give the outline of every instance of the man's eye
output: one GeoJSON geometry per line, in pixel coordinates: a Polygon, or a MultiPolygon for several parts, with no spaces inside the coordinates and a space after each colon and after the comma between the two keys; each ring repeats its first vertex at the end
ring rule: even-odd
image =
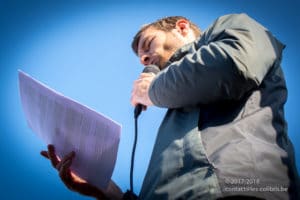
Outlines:
{"type": "Polygon", "coordinates": [[[154,40],[155,37],[150,38],[152,39],[146,41],[145,48],[146,46],[145,50],[148,51],[149,51],[153,40],[154,40]]]}
{"type": "Polygon", "coordinates": [[[145,50],[147,51],[151,50],[150,49],[151,42],[148,40],[147,39],[145,46],[145,50]]]}

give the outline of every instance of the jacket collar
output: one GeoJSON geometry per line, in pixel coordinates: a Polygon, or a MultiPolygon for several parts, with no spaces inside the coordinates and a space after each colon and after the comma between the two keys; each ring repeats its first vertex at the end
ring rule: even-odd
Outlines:
{"type": "Polygon", "coordinates": [[[166,66],[168,66],[173,63],[173,62],[178,61],[186,55],[190,53],[194,53],[196,50],[196,46],[198,46],[197,43],[198,43],[200,38],[199,38],[194,41],[185,45],[179,49],[174,53],[166,64],[166,66]]]}

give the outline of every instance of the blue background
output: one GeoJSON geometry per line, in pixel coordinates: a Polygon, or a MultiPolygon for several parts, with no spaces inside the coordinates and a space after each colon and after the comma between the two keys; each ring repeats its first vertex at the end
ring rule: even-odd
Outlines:
{"type": "MultiPolygon", "coordinates": [[[[21,106],[18,91],[17,69],[21,69],[58,91],[108,116],[121,123],[123,127],[116,166],[112,177],[124,191],[129,188],[129,178],[130,156],[132,146],[134,126],[133,121],[133,109],[130,104],[130,95],[133,81],[137,78],[143,68],[130,48],[132,38],[141,25],[169,15],[182,15],[187,17],[197,24],[204,30],[218,17],[224,14],[246,12],[270,30],[287,46],[284,52],[283,67],[286,76],[289,93],[289,97],[286,106],[286,118],[289,124],[288,129],[290,137],[295,146],[298,169],[300,165],[299,126],[300,111],[297,104],[300,100],[299,79],[299,17],[297,13],[300,9],[299,1],[293,0],[270,1],[266,0],[259,0],[181,1],[123,1],[127,3],[108,1],[0,1],[0,89],[1,93],[0,104],[0,154],[1,158],[0,183],[0,199],[91,199],[68,191],[60,180],[56,171],[52,169],[49,162],[39,155],[40,150],[45,149],[46,145],[27,126],[21,106]]],[[[158,127],[166,110],[152,107],[140,117],[140,132],[137,150],[134,185],[135,191],[139,193],[149,159],[158,127]]]]}

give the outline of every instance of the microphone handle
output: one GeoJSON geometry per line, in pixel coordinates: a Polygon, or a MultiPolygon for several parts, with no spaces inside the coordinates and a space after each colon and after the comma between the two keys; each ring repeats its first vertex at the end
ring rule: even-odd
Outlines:
{"type": "Polygon", "coordinates": [[[144,106],[141,104],[139,104],[135,107],[134,112],[134,118],[138,118],[138,117],[142,111],[144,106]]]}

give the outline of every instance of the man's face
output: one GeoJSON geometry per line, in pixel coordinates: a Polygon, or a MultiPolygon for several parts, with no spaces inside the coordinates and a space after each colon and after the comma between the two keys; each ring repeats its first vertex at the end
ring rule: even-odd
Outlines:
{"type": "Polygon", "coordinates": [[[164,68],[167,62],[170,58],[175,52],[178,49],[184,45],[184,41],[180,40],[182,39],[176,35],[173,31],[167,32],[156,29],[152,27],[148,27],[142,34],[139,41],[138,46],[138,55],[142,64],[146,66],[147,65],[153,64],[159,66],[161,70],[162,69],[164,68]]]}

